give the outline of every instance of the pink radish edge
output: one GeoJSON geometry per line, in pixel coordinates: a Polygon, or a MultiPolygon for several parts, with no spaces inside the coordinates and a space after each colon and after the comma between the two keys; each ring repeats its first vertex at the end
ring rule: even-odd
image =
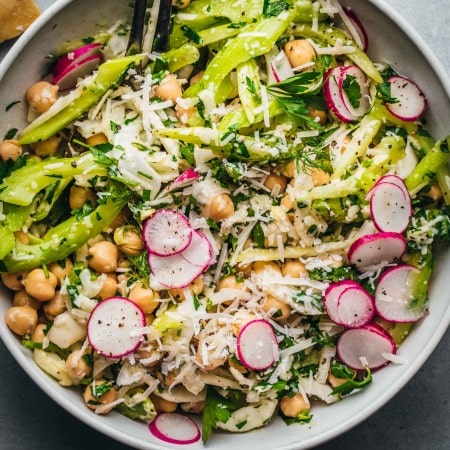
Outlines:
{"type": "Polygon", "coordinates": [[[341,71],[341,75],[338,80],[338,84],[340,91],[341,99],[344,105],[351,114],[356,117],[361,117],[367,112],[370,107],[370,93],[367,84],[367,79],[365,73],[357,66],[353,65],[351,66],[345,66],[341,71]],[[347,76],[354,77],[360,89],[361,95],[360,103],[358,107],[353,107],[344,89],[344,83],[347,76]]]}
{"type": "Polygon", "coordinates": [[[99,66],[102,58],[99,54],[95,54],[79,62],[69,65],[66,69],[53,79],[53,83],[59,86],[60,90],[66,90],[71,88],[75,86],[78,79],[83,77],[91,73],[96,70],[99,66]]]}
{"type": "Polygon", "coordinates": [[[396,75],[388,78],[386,82],[390,83],[391,96],[399,101],[396,103],[386,103],[385,105],[388,111],[394,116],[404,121],[414,121],[420,118],[426,108],[427,102],[425,96],[421,90],[413,81],[401,76],[396,75]]]}
{"type": "Polygon", "coordinates": [[[387,174],[378,179],[374,185],[368,192],[366,196],[366,200],[369,201],[373,192],[374,188],[379,184],[381,183],[388,182],[396,185],[403,190],[405,196],[410,196],[409,192],[403,179],[397,175],[395,174],[387,174]]]}
{"type": "Polygon", "coordinates": [[[54,77],[59,76],[68,67],[73,64],[75,64],[91,56],[99,53],[102,47],[102,44],[96,43],[91,43],[80,47],[62,56],[57,59],[53,68],[53,73],[54,77]]]}
{"type": "Polygon", "coordinates": [[[425,315],[426,311],[425,307],[415,310],[408,307],[410,302],[414,299],[414,294],[409,277],[420,275],[420,269],[414,266],[407,264],[401,264],[386,270],[379,279],[375,292],[375,306],[378,316],[388,321],[396,323],[402,323],[415,322],[419,320],[425,315]]]}
{"type": "Polygon", "coordinates": [[[199,428],[195,422],[190,418],[181,414],[175,413],[168,413],[164,412],[157,415],[155,419],[149,424],[149,430],[155,437],[165,442],[173,444],[179,444],[183,445],[192,444],[200,440],[201,436],[199,428]]]}
{"type": "Polygon", "coordinates": [[[344,67],[340,66],[337,66],[325,72],[323,88],[325,98],[328,109],[332,111],[339,119],[346,123],[355,121],[358,118],[350,112],[343,101],[341,93],[341,88],[339,87],[339,83],[344,67]]]}
{"type": "Polygon", "coordinates": [[[212,259],[211,255],[212,249],[211,245],[204,235],[194,230],[192,240],[188,247],[180,253],[166,256],[160,256],[153,253],[149,253],[148,258],[150,269],[152,274],[161,285],[170,288],[183,288],[189,285],[206,270],[212,263],[212,259]]]}
{"type": "Polygon", "coordinates": [[[382,263],[382,262],[391,263],[399,260],[406,250],[406,239],[400,233],[392,232],[381,232],[362,236],[352,243],[348,251],[347,256],[349,263],[359,268],[363,268],[382,263]]]}
{"type": "Polygon", "coordinates": [[[183,251],[190,245],[192,238],[194,232],[187,217],[180,212],[169,209],[160,209],[145,221],[143,227],[142,236],[145,244],[149,252],[159,256],[167,256],[179,254],[183,251]]]}
{"type": "Polygon", "coordinates": [[[350,280],[342,280],[335,283],[331,283],[324,292],[323,297],[324,306],[327,314],[333,322],[339,325],[343,325],[339,319],[337,311],[337,305],[339,297],[342,292],[350,287],[360,286],[356,281],[350,280]]]}
{"type": "Polygon", "coordinates": [[[361,370],[365,368],[361,360],[363,358],[367,359],[368,369],[374,370],[384,366],[390,362],[382,355],[386,353],[391,354],[396,354],[396,346],[391,336],[381,327],[375,324],[371,323],[358,328],[349,329],[344,331],[340,336],[337,342],[337,354],[340,360],[346,365],[355,370],[361,370]]]}
{"type": "Polygon", "coordinates": [[[90,344],[94,350],[106,357],[110,358],[117,359],[130,354],[138,348],[143,339],[142,335],[133,336],[132,332],[144,327],[146,323],[145,315],[140,307],[129,299],[124,297],[110,297],[97,304],[90,314],[87,326],[87,334],[90,344]]]}
{"type": "Polygon", "coordinates": [[[367,324],[372,320],[375,314],[375,310],[374,301],[371,295],[361,286],[352,286],[346,288],[339,296],[337,306],[337,315],[342,325],[348,328],[357,328],[367,324]]]}
{"type": "Polygon", "coordinates": [[[382,232],[394,232],[403,233],[408,227],[412,214],[412,210],[411,199],[408,193],[406,196],[404,190],[396,184],[388,182],[382,182],[375,185],[370,199],[370,214],[374,224],[377,229],[382,232]]]}
{"type": "Polygon", "coordinates": [[[257,319],[251,321],[244,325],[237,338],[237,355],[240,362],[249,369],[257,371],[268,369],[271,365],[279,359],[279,346],[273,329],[269,322],[263,319],[257,319]]]}
{"type": "Polygon", "coordinates": [[[362,43],[362,50],[366,53],[369,45],[369,41],[367,33],[362,23],[354,11],[348,7],[344,8],[345,13],[348,18],[352,23],[359,35],[362,43]]]}

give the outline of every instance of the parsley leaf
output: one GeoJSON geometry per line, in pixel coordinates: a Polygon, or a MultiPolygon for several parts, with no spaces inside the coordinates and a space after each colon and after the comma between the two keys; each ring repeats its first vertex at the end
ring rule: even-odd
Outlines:
{"type": "Polygon", "coordinates": [[[342,85],[344,92],[353,108],[359,108],[361,99],[362,95],[361,92],[361,88],[355,76],[347,75],[344,79],[342,85]]]}
{"type": "Polygon", "coordinates": [[[398,99],[392,97],[391,92],[391,87],[389,82],[385,81],[378,85],[377,94],[376,93],[377,98],[381,99],[383,103],[390,103],[388,104],[398,103],[398,99]]]}
{"type": "Polygon", "coordinates": [[[371,383],[372,379],[371,371],[367,367],[365,377],[359,380],[355,378],[356,372],[350,371],[352,370],[335,362],[333,362],[331,368],[331,373],[339,378],[345,378],[347,381],[335,387],[332,392],[333,395],[338,394],[342,396],[348,395],[356,389],[361,389],[371,383]]]}
{"type": "Polygon", "coordinates": [[[217,422],[226,423],[231,416],[231,414],[236,408],[235,404],[231,401],[219,395],[214,388],[208,386],[202,418],[202,439],[205,444],[212,434],[212,429],[216,427],[217,422]]]}
{"type": "Polygon", "coordinates": [[[181,29],[184,33],[185,36],[190,40],[199,45],[202,43],[202,39],[200,35],[193,29],[186,25],[181,25],[181,29]]]}
{"type": "Polygon", "coordinates": [[[272,1],[268,0],[264,0],[263,7],[263,16],[266,17],[278,16],[281,12],[290,8],[290,4],[285,0],[276,0],[272,1]]]}

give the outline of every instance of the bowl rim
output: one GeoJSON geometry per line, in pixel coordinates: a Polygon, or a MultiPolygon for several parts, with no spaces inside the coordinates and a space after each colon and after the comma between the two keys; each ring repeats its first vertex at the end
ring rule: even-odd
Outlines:
{"type": "MultiPolygon", "coordinates": [[[[28,350],[18,347],[16,337],[11,334],[5,325],[0,323],[0,337],[8,351],[25,372],[39,387],[51,399],[73,416],[88,426],[121,443],[139,449],[149,449],[147,445],[143,448],[141,439],[136,438],[117,429],[113,425],[106,423],[96,415],[80,412],[79,406],[70,402],[63,393],[52,389],[53,384],[48,382],[48,376],[41,371],[37,378],[32,377],[28,350]]],[[[420,353],[415,355],[414,361],[410,363],[405,371],[392,384],[389,390],[385,392],[374,401],[359,411],[358,416],[351,421],[346,421],[326,430],[319,435],[308,438],[308,449],[325,443],[352,429],[380,409],[396,395],[411,379],[420,369],[433,352],[443,337],[450,325],[450,300],[444,313],[431,338],[425,345],[420,353]]],[[[358,0],[368,2],[388,17],[395,17],[395,25],[402,30],[428,63],[440,82],[450,100],[450,80],[448,73],[439,59],[424,40],[410,24],[385,0],[358,0]]],[[[29,43],[36,34],[57,14],[69,5],[78,0],[56,0],[39,16],[15,42],[0,63],[0,83],[19,54],[29,43]]],[[[298,446],[289,444],[276,448],[280,450],[296,450],[298,446]]],[[[168,447],[154,447],[162,450],[168,447]]]]}

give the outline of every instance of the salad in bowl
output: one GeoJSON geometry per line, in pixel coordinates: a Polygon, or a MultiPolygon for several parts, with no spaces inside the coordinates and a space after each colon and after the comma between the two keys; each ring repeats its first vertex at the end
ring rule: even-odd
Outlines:
{"type": "Polygon", "coordinates": [[[178,445],[210,440],[214,430],[242,433],[265,427],[278,415],[288,424],[312,424],[318,404],[332,405],[373,387],[375,371],[382,374],[384,366],[403,363],[402,344],[416,323],[427,321],[429,281],[433,270],[433,244],[449,240],[449,137],[432,138],[422,115],[433,106],[415,81],[383,61],[372,60],[367,53],[371,40],[355,12],[334,1],[240,1],[231,5],[220,0],[195,0],[174,5],[169,50],[155,52],[157,6],[148,9],[142,52],[129,51],[130,19],[122,16],[96,33],[55,47],[45,74],[26,89],[29,126],[7,129],[2,144],[0,261],[1,281],[11,292],[11,305],[5,312],[5,323],[31,353],[36,365],[61,385],[75,389],[95,416],[120,414],[148,426],[155,439],[178,445]]]}

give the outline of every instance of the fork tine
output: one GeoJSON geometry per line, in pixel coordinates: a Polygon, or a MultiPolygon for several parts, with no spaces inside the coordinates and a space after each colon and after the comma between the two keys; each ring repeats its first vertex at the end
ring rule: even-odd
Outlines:
{"type": "Polygon", "coordinates": [[[127,50],[126,54],[129,56],[141,53],[142,51],[142,46],[143,36],[145,24],[145,15],[147,7],[147,0],[135,0],[133,17],[131,27],[127,50]]]}
{"type": "Polygon", "coordinates": [[[154,42],[152,51],[156,53],[163,53],[168,51],[170,47],[169,40],[171,22],[172,0],[161,0],[160,3],[158,17],[154,42]]]}

